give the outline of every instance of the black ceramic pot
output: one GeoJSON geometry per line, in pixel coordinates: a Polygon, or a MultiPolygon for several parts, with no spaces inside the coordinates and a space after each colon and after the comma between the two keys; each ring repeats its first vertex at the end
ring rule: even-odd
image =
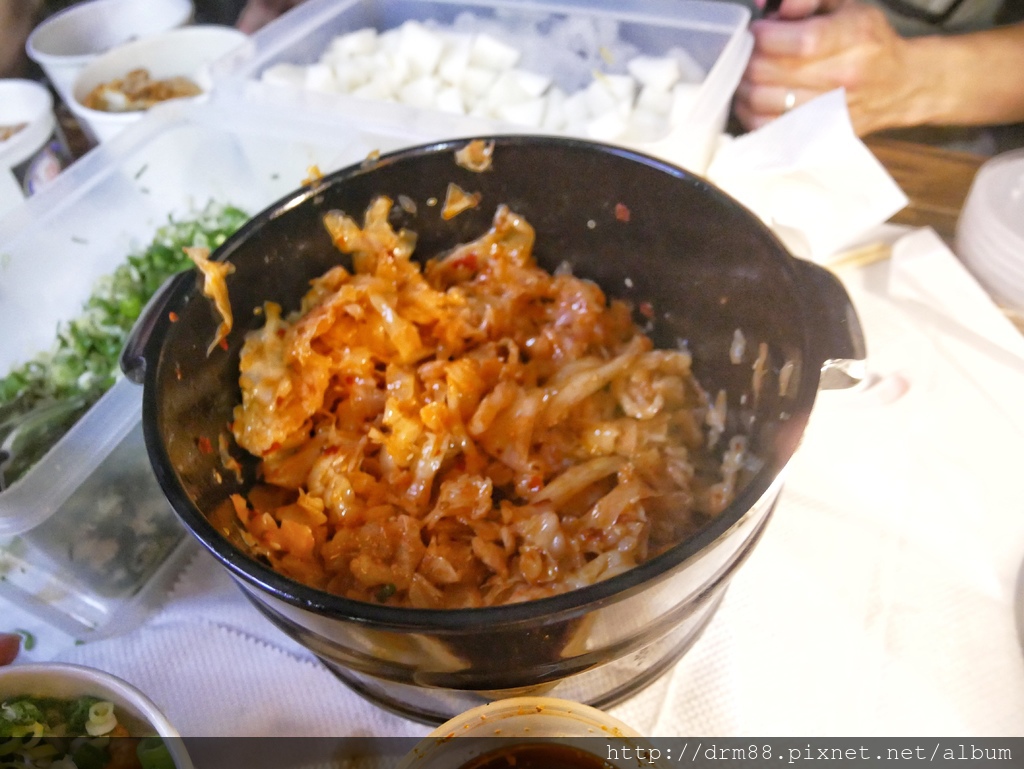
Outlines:
{"type": "Polygon", "coordinates": [[[144,428],[148,450],[158,481],[186,527],[225,566],[254,605],[286,633],[313,651],[348,684],[384,706],[424,721],[439,722],[486,699],[540,692],[605,707],[652,681],[688,648],[711,617],[733,572],[753,548],[771,513],[787,463],[799,443],[819,387],[851,384],[865,355],[858,322],[845,291],[829,272],[792,257],[758,218],[703,179],[657,160],[630,151],[566,138],[496,136],[492,170],[478,174],[456,166],[454,155],[465,139],[409,149],[339,171],[286,197],[250,221],[213,256],[236,265],[227,281],[235,322],[225,351],[206,352],[219,321],[193,273],[177,276],[148,308],[122,358],[127,375],[144,385],[144,428]],[[497,204],[505,203],[535,226],[537,261],[550,270],[567,261],[578,276],[594,279],[608,294],[654,309],[652,335],[659,346],[674,347],[684,339],[693,353],[695,374],[708,391],[729,393],[729,433],[745,432],[760,463],[730,506],[695,537],[623,575],[557,597],[502,607],[467,610],[403,609],[352,601],[315,590],[281,576],[229,543],[206,519],[212,507],[253,480],[252,466],[241,486],[222,470],[217,453],[199,450],[204,437],[215,444],[239,399],[238,358],[245,333],[262,323],[253,310],[269,299],[294,310],[312,278],[348,259],[337,251],[322,224],[323,213],[337,208],[359,218],[371,200],[381,194],[415,201],[415,214],[394,206],[394,223],[418,233],[417,257],[427,257],[486,232],[497,204]],[[480,206],[445,222],[428,199],[443,200],[449,181],[482,196],[480,206]],[[759,398],[752,397],[752,362],[762,341],[769,347],[768,373],[759,398]],[[747,341],[743,363],[731,362],[730,351],[737,328],[747,341]]]}

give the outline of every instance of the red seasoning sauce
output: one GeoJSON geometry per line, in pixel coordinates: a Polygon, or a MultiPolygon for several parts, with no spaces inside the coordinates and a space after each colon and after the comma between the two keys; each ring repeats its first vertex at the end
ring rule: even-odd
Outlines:
{"type": "Polygon", "coordinates": [[[555,743],[538,742],[518,744],[501,748],[477,757],[462,765],[459,769],[613,769],[613,765],[598,755],[574,746],[555,743]]]}

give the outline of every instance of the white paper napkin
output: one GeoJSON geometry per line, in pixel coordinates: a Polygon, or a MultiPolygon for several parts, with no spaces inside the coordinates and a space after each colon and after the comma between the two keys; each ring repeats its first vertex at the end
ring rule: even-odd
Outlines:
{"type": "Polygon", "coordinates": [[[374,736],[420,737],[428,728],[380,709],[353,692],[304,649],[287,637],[251,606],[221,566],[206,551],[200,551],[181,577],[164,608],[146,625],[125,635],[74,647],[57,656],[59,660],[101,668],[122,677],[150,696],[183,736],[231,736],[369,737],[374,736]]]}
{"type": "Polygon", "coordinates": [[[859,238],[864,232],[890,218],[907,204],[906,196],[866,146],[855,135],[850,121],[842,88],[805,103],[759,129],[722,143],[707,172],[709,179],[753,211],[769,225],[795,255],[823,262],[859,238]]]}
{"type": "Polygon", "coordinates": [[[704,636],[668,677],[612,712],[641,729],[682,735],[865,736],[1019,736],[1024,728],[1024,657],[1016,624],[1024,598],[1018,588],[1024,555],[1024,500],[1020,488],[1024,414],[1024,340],[932,231],[919,229],[896,242],[892,260],[842,274],[864,323],[874,384],[860,391],[822,393],[788,476],[777,510],[755,552],[735,577],[721,609],[704,636]]]}

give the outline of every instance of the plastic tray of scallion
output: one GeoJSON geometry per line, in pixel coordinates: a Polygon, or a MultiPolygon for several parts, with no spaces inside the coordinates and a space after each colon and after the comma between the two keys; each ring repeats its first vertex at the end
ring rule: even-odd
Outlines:
{"type": "Polygon", "coordinates": [[[286,114],[245,100],[162,104],[110,142],[93,149],[46,188],[0,220],[0,323],[8,330],[0,359],[0,593],[77,637],[97,637],[127,630],[144,616],[145,594],[172,578],[190,545],[151,473],[141,433],[141,388],[121,378],[117,363],[124,338],[147,300],[167,276],[192,266],[180,249],[188,244],[216,246],[252,215],[302,184],[314,167],[322,174],[361,161],[371,154],[438,138],[380,126],[362,127],[295,111],[286,114]]]}

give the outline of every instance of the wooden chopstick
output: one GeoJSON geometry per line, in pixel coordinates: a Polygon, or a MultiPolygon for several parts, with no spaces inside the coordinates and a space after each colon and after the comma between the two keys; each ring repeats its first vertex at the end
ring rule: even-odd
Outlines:
{"type": "Polygon", "coordinates": [[[832,269],[839,268],[853,268],[864,267],[890,258],[892,254],[892,244],[879,241],[854,248],[841,253],[826,262],[826,266],[832,269]]]}

